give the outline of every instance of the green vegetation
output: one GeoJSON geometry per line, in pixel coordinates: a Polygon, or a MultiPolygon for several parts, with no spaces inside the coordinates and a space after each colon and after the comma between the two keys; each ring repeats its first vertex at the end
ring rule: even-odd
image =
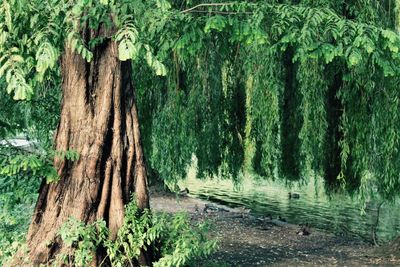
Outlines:
{"type": "Polygon", "coordinates": [[[40,179],[36,176],[30,177],[18,175],[9,177],[1,176],[0,181],[0,231],[1,235],[0,240],[0,265],[3,266],[6,261],[16,252],[25,241],[26,234],[30,221],[34,205],[38,196],[37,191],[39,187],[40,179]]]}
{"type": "MultiPolygon", "coordinates": [[[[210,226],[207,222],[191,223],[187,214],[183,213],[172,215],[161,213],[152,214],[148,209],[142,214],[138,209],[133,200],[126,208],[124,223],[118,233],[117,238],[113,241],[108,239],[109,234],[105,221],[98,221],[89,225],[85,224],[71,217],[60,229],[58,234],[70,249],[68,254],[61,254],[49,265],[56,266],[63,264],[78,266],[86,266],[92,262],[98,247],[104,248],[107,253],[99,266],[103,266],[108,258],[113,266],[122,266],[137,261],[141,249],[149,250],[158,255],[159,260],[153,266],[164,267],[173,266],[173,267],[193,265],[195,260],[209,255],[215,250],[217,245],[216,241],[208,240],[207,235],[210,226]]],[[[23,204],[10,206],[10,203],[2,208],[0,230],[4,234],[0,240],[0,264],[6,264],[23,244],[32,207],[26,205],[36,200],[37,194],[30,194],[25,192],[24,196],[33,195],[32,199],[23,199],[23,204]]],[[[28,263],[30,261],[24,258],[28,263]]]]}
{"type": "MultiPolygon", "coordinates": [[[[27,150],[0,143],[0,231],[6,233],[0,240],[1,258],[10,256],[17,248],[16,242],[24,235],[40,182],[44,180],[38,194],[48,201],[69,207],[75,198],[75,182],[87,190],[81,222],[69,221],[70,226],[79,230],[75,233],[63,233],[67,245],[82,239],[86,241],[76,250],[74,260],[82,265],[89,260],[93,251],[103,240],[110,262],[122,264],[138,255],[137,250],[147,242],[161,242],[160,262],[176,266],[192,257],[210,253],[212,243],[202,243],[202,233],[191,244],[187,221],[178,216],[171,221],[186,231],[182,238],[174,235],[170,228],[158,229],[161,218],[144,213],[140,218],[132,206],[114,222],[110,236],[119,228],[122,234],[108,246],[105,241],[107,234],[103,222],[89,226],[98,217],[110,223],[107,212],[96,212],[101,204],[111,209],[110,199],[118,199],[119,207],[126,205],[131,193],[143,193],[136,202],[142,211],[148,203],[146,171],[138,179],[139,166],[146,170],[142,159],[146,158],[154,179],[159,178],[168,185],[186,177],[189,166],[195,161],[199,178],[216,176],[240,182],[241,174],[249,172],[263,179],[306,180],[310,175],[323,179],[328,190],[339,190],[359,195],[362,199],[377,198],[392,201],[400,191],[400,34],[400,0],[294,0],[244,1],[148,0],[99,0],[47,1],[3,0],[0,6],[0,129],[0,140],[7,140],[22,134],[32,142],[32,149],[27,150]],[[111,179],[119,179],[116,184],[127,186],[116,197],[106,195],[103,203],[102,187],[106,180],[108,171],[114,172],[111,179]],[[123,240],[128,239],[126,224],[138,231],[130,247],[125,247],[123,240]],[[139,120],[142,137],[130,132],[139,120]],[[97,140],[87,140],[87,132],[96,134],[97,140]],[[107,69],[110,57],[117,71],[107,69]],[[92,236],[100,233],[103,239],[94,241],[92,236]],[[100,77],[110,77],[114,84],[109,84],[100,77]],[[57,202],[60,196],[71,196],[68,200],[57,202]],[[131,178],[143,185],[134,188],[131,178]],[[150,237],[145,237],[152,229],[156,232],[150,237]],[[140,120],[135,117],[136,104],[140,120]],[[99,98],[109,94],[102,103],[99,98]],[[94,127],[102,121],[105,126],[94,127]]],[[[45,227],[50,219],[59,227],[74,211],[53,215],[44,202],[36,208],[34,224],[45,227]]],[[[50,251],[58,245],[55,234],[37,242],[38,251],[30,257],[43,264],[41,249],[50,251]]],[[[36,233],[33,229],[28,239],[33,239],[36,233]]]]}
{"type": "Polygon", "coordinates": [[[133,200],[126,208],[125,220],[118,233],[117,237],[114,242],[108,239],[108,230],[104,221],[99,221],[87,226],[81,222],[74,219],[71,219],[64,224],[59,232],[61,237],[68,247],[77,248],[67,255],[60,254],[54,265],[57,266],[61,263],[77,266],[86,266],[92,262],[94,256],[93,252],[99,247],[103,247],[107,253],[103,261],[99,266],[108,258],[113,266],[123,266],[132,265],[132,262],[136,262],[142,249],[149,250],[158,255],[159,260],[153,264],[155,267],[182,266],[187,266],[196,259],[207,256],[216,249],[216,242],[207,240],[206,235],[208,227],[207,223],[199,223],[192,226],[186,214],[182,213],[173,216],[161,213],[151,214],[149,210],[145,210],[142,214],[138,209],[133,200]]]}

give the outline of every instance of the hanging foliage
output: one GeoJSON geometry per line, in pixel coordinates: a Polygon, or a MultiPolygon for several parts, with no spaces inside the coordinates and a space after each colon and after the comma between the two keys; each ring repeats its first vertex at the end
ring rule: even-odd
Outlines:
{"type": "Polygon", "coordinates": [[[145,151],[153,169],[164,179],[174,181],[184,176],[193,159],[197,162],[198,175],[203,177],[217,175],[236,179],[246,167],[268,178],[282,177],[296,180],[312,174],[328,177],[326,182],[334,184],[338,181],[348,189],[371,189],[386,196],[394,196],[399,183],[398,90],[400,67],[400,36],[394,31],[399,28],[399,1],[374,1],[370,0],[332,1],[289,0],[216,2],[167,0],[141,1],[54,1],[49,2],[2,1],[0,17],[0,75],[5,82],[5,90],[17,100],[35,99],[35,95],[43,95],[43,83],[50,80],[58,87],[59,71],[58,62],[66,44],[89,62],[93,59],[93,48],[103,40],[79,32],[79,23],[88,25],[90,29],[97,29],[99,25],[106,25],[107,35],[118,43],[119,60],[134,60],[133,72],[144,136],[145,151]]]}

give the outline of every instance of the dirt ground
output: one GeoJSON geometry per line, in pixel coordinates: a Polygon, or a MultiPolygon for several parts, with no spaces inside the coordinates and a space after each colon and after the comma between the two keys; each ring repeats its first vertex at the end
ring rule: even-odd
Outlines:
{"type": "Polygon", "coordinates": [[[339,236],[316,229],[309,229],[311,235],[299,235],[300,226],[284,222],[278,219],[258,217],[253,216],[250,211],[242,209],[233,209],[190,197],[176,197],[172,195],[153,193],[151,204],[153,210],[173,213],[181,211],[187,211],[194,220],[210,220],[214,226],[210,233],[211,237],[218,239],[219,249],[207,259],[201,262],[199,266],[225,267],[230,266],[400,266],[400,259],[386,253],[382,253],[382,248],[378,249],[360,240],[345,236],[339,236]]]}

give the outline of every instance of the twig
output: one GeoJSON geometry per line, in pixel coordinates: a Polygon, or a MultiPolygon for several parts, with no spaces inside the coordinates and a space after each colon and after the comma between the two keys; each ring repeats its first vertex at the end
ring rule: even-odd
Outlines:
{"type": "Polygon", "coordinates": [[[255,14],[252,12],[237,12],[223,11],[219,11],[209,10],[211,11],[203,10],[193,10],[195,11],[190,11],[190,13],[206,13],[221,14],[225,15],[236,14],[255,14]]]}
{"type": "Polygon", "coordinates": [[[380,211],[382,204],[383,206],[384,201],[382,201],[382,202],[378,204],[377,210],[377,214],[375,224],[373,225],[371,231],[372,229],[372,238],[375,245],[376,246],[378,246],[377,235],[377,230],[379,223],[380,211]]]}
{"type": "Polygon", "coordinates": [[[351,230],[344,225],[341,225],[342,228],[348,233],[354,236],[358,236],[359,237],[363,240],[370,242],[370,239],[366,237],[363,235],[351,230]]]}
{"type": "Polygon", "coordinates": [[[100,262],[99,267],[102,267],[105,262],[105,261],[109,256],[110,255],[106,255],[102,261],[100,262]]]}
{"type": "Polygon", "coordinates": [[[198,8],[203,7],[214,6],[218,6],[233,5],[237,3],[233,2],[228,2],[226,3],[208,3],[200,4],[188,9],[181,11],[181,13],[185,13],[190,12],[198,8]]]}
{"type": "Polygon", "coordinates": [[[233,64],[234,66],[236,62],[239,55],[240,49],[240,42],[238,42],[237,46],[237,50],[236,51],[234,60],[233,64]]]}

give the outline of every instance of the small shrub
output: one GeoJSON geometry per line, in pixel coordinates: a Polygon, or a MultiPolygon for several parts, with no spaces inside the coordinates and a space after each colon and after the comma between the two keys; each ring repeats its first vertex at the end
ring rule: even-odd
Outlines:
{"type": "Polygon", "coordinates": [[[65,264],[73,264],[76,266],[88,266],[93,259],[97,246],[103,246],[107,252],[107,256],[103,263],[107,260],[114,266],[127,266],[139,257],[141,249],[147,250],[151,248],[157,256],[157,261],[153,263],[155,267],[177,267],[190,265],[195,260],[206,256],[212,253],[216,248],[216,241],[208,240],[206,235],[209,227],[207,223],[202,222],[192,225],[189,218],[185,213],[181,213],[174,215],[170,215],[163,213],[152,213],[148,210],[143,211],[139,211],[134,201],[127,205],[123,226],[119,230],[115,240],[108,240],[109,233],[104,221],[99,221],[89,225],[86,225],[72,218],[61,227],[59,233],[65,244],[70,248],[70,254],[61,257],[65,264]]]}
{"type": "Polygon", "coordinates": [[[67,247],[71,248],[71,254],[65,255],[61,255],[61,259],[65,262],[69,262],[72,258],[74,265],[79,266],[87,266],[93,259],[94,255],[93,253],[101,242],[107,238],[107,233],[108,233],[106,225],[104,221],[98,221],[90,225],[86,225],[80,221],[71,218],[60,228],[59,233],[64,243],[67,247]],[[73,248],[78,248],[74,250],[73,248]]]}

